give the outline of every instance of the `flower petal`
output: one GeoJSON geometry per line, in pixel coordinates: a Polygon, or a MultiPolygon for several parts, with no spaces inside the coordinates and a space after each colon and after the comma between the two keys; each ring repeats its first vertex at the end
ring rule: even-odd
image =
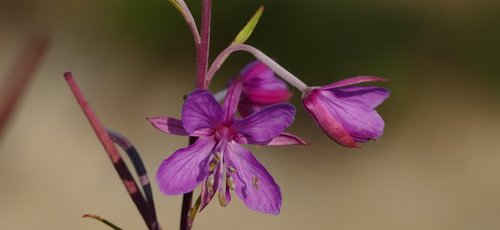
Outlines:
{"type": "Polygon", "coordinates": [[[356,147],[358,146],[353,138],[337,119],[332,113],[331,108],[326,105],[329,98],[325,98],[321,96],[320,89],[314,89],[305,95],[302,99],[303,104],[307,111],[311,114],[318,125],[322,129],[324,133],[328,135],[331,139],[340,144],[347,147],[356,147]]]}
{"type": "Polygon", "coordinates": [[[254,104],[261,105],[268,105],[272,104],[283,103],[289,100],[292,95],[292,93],[286,89],[272,89],[272,90],[260,88],[248,89],[245,88],[244,96],[243,98],[244,100],[254,104]]]}
{"type": "Polygon", "coordinates": [[[150,117],[152,118],[147,118],[154,127],[162,132],[169,134],[179,135],[186,136],[190,134],[183,128],[182,121],[174,118],[166,117],[150,117]]]}
{"type": "Polygon", "coordinates": [[[293,121],[295,113],[295,109],[292,105],[286,104],[277,104],[275,105],[268,106],[257,112],[252,114],[251,115],[240,120],[234,121],[233,126],[237,132],[244,135],[249,142],[266,142],[277,136],[283,132],[283,130],[290,126],[293,121]]]}
{"type": "Polygon", "coordinates": [[[187,132],[192,133],[197,130],[206,128],[210,129],[222,122],[223,114],[222,107],[207,90],[195,90],[189,95],[184,103],[182,111],[182,120],[183,126],[187,132]]]}
{"type": "Polygon", "coordinates": [[[235,113],[237,109],[241,94],[242,88],[242,83],[239,79],[232,81],[227,91],[226,95],[224,99],[224,103],[223,107],[224,113],[224,122],[225,122],[229,123],[233,121],[235,113]]]}
{"type": "Polygon", "coordinates": [[[243,144],[249,144],[262,145],[273,146],[294,145],[308,145],[308,143],[299,137],[295,135],[288,133],[283,132],[269,141],[265,142],[255,142],[249,141],[244,137],[242,137],[238,139],[238,143],[243,144]]]}
{"type": "Polygon", "coordinates": [[[238,110],[243,117],[247,116],[262,109],[264,107],[268,105],[282,103],[288,101],[292,94],[288,89],[286,83],[275,75],[273,71],[265,64],[259,61],[254,61],[246,66],[240,73],[239,76],[243,82],[243,90],[241,100],[238,107],[238,110]]]}
{"type": "Polygon", "coordinates": [[[289,92],[286,83],[282,80],[276,77],[274,73],[268,66],[263,63],[259,61],[254,61],[248,65],[241,71],[240,75],[242,79],[243,83],[243,93],[249,101],[259,104],[266,105],[280,103],[282,103],[289,99],[291,92],[289,92]]]}
{"type": "Polygon", "coordinates": [[[244,80],[245,81],[250,81],[254,79],[260,79],[264,80],[272,78],[274,75],[273,71],[266,65],[260,61],[256,60],[248,64],[240,71],[240,75],[244,80]]]}
{"type": "Polygon", "coordinates": [[[365,142],[373,139],[377,139],[382,135],[385,124],[380,115],[373,109],[390,95],[386,89],[375,87],[356,87],[349,89],[350,88],[323,90],[320,94],[323,99],[324,103],[328,110],[332,115],[347,131],[357,142],[365,142]]]}
{"type": "Polygon", "coordinates": [[[282,201],[281,190],[272,177],[268,172],[257,160],[250,152],[235,142],[232,142],[227,145],[226,155],[228,158],[228,166],[234,168],[234,172],[229,171],[231,176],[234,181],[235,191],[238,197],[244,201],[245,205],[252,210],[269,214],[276,215],[280,212],[282,201]]]}
{"type": "Polygon", "coordinates": [[[163,194],[170,195],[177,195],[186,193],[194,190],[196,186],[207,179],[209,170],[208,166],[210,153],[215,145],[215,140],[212,138],[206,138],[202,137],[197,139],[195,143],[185,148],[180,149],[175,152],[169,157],[162,162],[157,172],[156,178],[160,190],[163,194]]]}
{"type": "Polygon", "coordinates": [[[353,77],[349,78],[323,86],[322,88],[325,89],[335,88],[353,85],[356,84],[368,82],[376,82],[387,81],[386,79],[378,77],[372,76],[356,76],[358,77],[353,77]]]}
{"type": "Polygon", "coordinates": [[[390,91],[384,88],[379,87],[361,86],[355,87],[347,87],[332,89],[330,89],[337,97],[342,98],[353,98],[355,97],[358,102],[364,104],[371,109],[375,109],[379,105],[387,98],[390,96],[390,91]]]}

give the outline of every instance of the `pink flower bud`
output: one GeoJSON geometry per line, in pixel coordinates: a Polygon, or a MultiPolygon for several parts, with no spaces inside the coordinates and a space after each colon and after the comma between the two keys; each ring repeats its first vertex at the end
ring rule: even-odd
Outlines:
{"type": "Polygon", "coordinates": [[[357,147],[357,142],[366,142],[370,140],[378,139],[382,135],[385,123],[375,109],[380,104],[391,94],[387,89],[379,87],[363,86],[352,86],[352,85],[364,82],[385,81],[385,79],[374,77],[367,77],[363,76],[350,78],[328,85],[320,87],[313,87],[309,88],[303,92],[302,102],[307,111],[312,115],[316,122],[331,139],[344,146],[349,147],[357,147]]]}
{"type": "Polygon", "coordinates": [[[244,117],[258,111],[266,106],[274,104],[287,102],[293,94],[288,89],[286,83],[280,79],[276,77],[273,71],[260,61],[254,61],[246,66],[240,73],[238,77],[240,77],[243,83],[242,97],[238,109],[240,113],[244,117]]]}

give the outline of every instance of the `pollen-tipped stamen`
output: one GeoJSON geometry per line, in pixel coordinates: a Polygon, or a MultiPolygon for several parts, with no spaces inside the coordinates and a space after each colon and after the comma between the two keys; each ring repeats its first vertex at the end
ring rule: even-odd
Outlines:
{"type": "Polygon", "coordinates": [[[214,176],[215,175],[211,174],[206,181],[207,190],[209,195],[212,196],[214,193],[213,185],[214,183],[214,176]]]}
{"type": "Polygon", "coordinates": [[[259,178],[257,177],[253,177],[252,182],[253,187],[258,190],[259,188],[259,183],[258,185],[259,181],[259,178]]]}
{"type": "Polygon", "coordinates": [[[226,179],[227,184],[230,189],[233,190],[235,189],[235,185],[233,180],[231,176],[229,174],[226,179]]]}
{"type": "Polygon", "coordinates": [[[225,179],[227,176],[226,168],[225,165],[224,167],[225,163],[223,156],[224,153],[221,153],[221,155],[220,160],[221,158],[220,164],[221,164],[219,168],[219,176],[218,195],[219,202],[221,206],[222,207],[226,207],[228,203],[227,204],[226,189],[227,183],[225,179]]]}
{"type": "Polygon", "coordinates": [[[230,173],[235,174],[237,171],[234,167],[230,166],[227,167],[230,173]]]}

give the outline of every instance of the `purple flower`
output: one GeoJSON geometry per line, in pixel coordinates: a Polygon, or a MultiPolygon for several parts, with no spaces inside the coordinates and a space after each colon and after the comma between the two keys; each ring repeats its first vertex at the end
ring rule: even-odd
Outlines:
{"type": "Polygon", "coordinates": [[[304,106],[310,113],[321,128],[331,139],[344,146],[349,147],[357,147],[357,142],[366,142],[370,140],[377,139],[382,135],[384,127],[384,121],[374,109],[388,97],[390,93],[387,89],[379,87],[363,86],[352,86],[352,85],[365,82],[385,81],[385,79],[374,77],[368,77],[362,76],[347,79],[321,87],[312,87],[307,89],[304,93],[302,100],[304,106]]]}
{"type": "Polygon", "coordinates": [[[151,123],[157,128],[165,133],[198,137],[195,143],[185,148],[179,149],[162,162],[157,172],[157,180],[161,193],[168,195],[178,195],[193,191],[200,183],[202,198],[201,208],[205,207],[217,191],[219,200],[222,206],[226,206],[231,200],[230,190],[234,190],[239,198],[252,210],[275,215],[280,213],[282,199],[280,189],[269,173],[250,152],[239,144],[250,144],[273,145],[294,144],[298,141],[293,136],[279,135],[293,122],[295,111],[293,106],[286,104],[278,104],[269,106],[243,119],[234,118],[242,88],[242,81],[235,81],[229,88],[222,107],[207,90],[195,90],[187,97],[182,110],[182,121],[173,118],[163,117],[150,118],[151,123]]]}
{"type": "Polygon", "coordinates": [[[261,109],[266,106],[274,104],[287,102],[293,94],[288,89],[286,83],[280,79],[276,77],[273,71],[263,63],[259,61],[254,61],[246,66],[240,73],[238,77],[243,81],[242,97],[238,107],[238,110],[243,117],[247,116],[261,109]]]}

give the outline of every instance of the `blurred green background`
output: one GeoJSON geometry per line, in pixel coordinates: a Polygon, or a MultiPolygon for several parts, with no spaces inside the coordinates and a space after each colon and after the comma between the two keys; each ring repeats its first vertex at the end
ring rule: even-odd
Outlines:
{"type": "MultiPolygon", "coordinates": [[[[277,217],[251,212],[237,198],[225,209],[214,202],[196,218],[194,229],[492,229],[500,229],[500,149],[498,145],[500,129],[500,2],[492,0],[469,0],[405,1],[401,0],[307,1],[261,0],[257,1],[215,1],[213,7],[212,58],[227,45],[260,5],[266,5],[265,13],[248,43],[259,48],[310,85],[321,85],[351,76],[374,75],[391,79],[383,85],[392,91],[392,95],[378,110],[386,120],[386,131],[379,143],[370,143],[357,150],[342,148],[326,138],[301,108],[298,97],[293,98],[299,112],[291,131],[304,137],[312,144],[306,147],[252,148],[254,153],[273,175],[283,191],[283,212],[277,217]]],[[[107,0],[103,1],[21,0],[0,0],[0,85],[24,42],[33,31],[50,31],[51,47],[18,107],[0,143],[0,229],[108,229],[101,224],[81,217],[85,213],[98,214],[127,229],[145,229],[142,221],[62,77],[62,72],[71,71],[103,123],[129,137],[139,150],[152,177],[160,161],[177,149],[186,145],[184,138],[164,135],[151,128],[145,117],[157,115],[179,116],[183,95],[190,92],[194,85],[194,51],[191,34],[176,10],[165,0],[107,0]]],[[[181,196],[167,197],[159,194],[154,186],[159,216],[165,229],[177,229],[181,196]]],[[[212,90],[217,91],[252,58],[249,54],[237,53],[230,58],[215,78],[212,90]]],[[[187,1],[196,18],[199,14],[200,1],[187,1]]]]}

